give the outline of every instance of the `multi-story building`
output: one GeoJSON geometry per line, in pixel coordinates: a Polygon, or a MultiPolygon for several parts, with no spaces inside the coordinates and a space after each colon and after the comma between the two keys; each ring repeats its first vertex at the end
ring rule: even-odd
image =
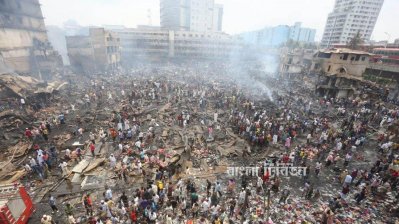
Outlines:
{"type": "Polygon", "coordinates": [[[8,68],[20,73],[33,74],[40,78],[46,78],[45,76],[50,75],[50,72],[58,67],[62,62],[60,57],[56,51],[54,51],[48,39],[40,5],[38,0],[14,0],[12,1],[0,0],[0,54],[5,64],[8,68]]]}
{"type": "Polygon", "coordinates": [[[66,36],[67,43],[68,55],[72,67],[75,71],[87,73],[100,72],[111,72],[117,70],[119,67],[121,58],[120,49],[120,39],[116,33],[108,31],[103,28],[89,28],[89,36],[66,36]]]}
{"type": "Polygon", "coordinates": [[[352,50],[344,48],[332,48],[334,49],[321,50],[315,54],[313,64],[311,68],[312,72],[321,74],[321,79],[317,86],[317,90],[320,95],[330,97],[346,98],[358,94],[358,87],[361,86],[363,79],[363,75],[368,67],[371,54],[367,52],[352,50]]]}
{"type": "Polygon", "coordinates": [[[213,13],[213,31],[216,32],[221,32],[222,30],[223,14],[224,10],[223,5],[219,4],[215,4],[214,6],[213,13]]]}
{"type": "Polygon", "coordinates": [[[161,27],[168,30],[183,31],[199,31],[197,32],[221,31],[222,29],[223,5],[215,5],[214,0],[160,0],[160,13],[161,27]]]}
{"type": "Polygon", "coordinates": [[[231,53],[238,50],[241,46],[239,41],[228,34],[222,33],[195,32],[189,31],[181,31],[165,30],[154,27],[145,27],[141,26],[137,28],[132,28],[113,30],[120,37],[122,61],[123,65],[129,65],[136,62],[150,61],[164,59],[219,59],[229,57],[231,53]]]}
{"type": "Polygon", "coordinates": [[[308,72],[310,69],[313,63],[313,57],[316,51],[312,49],[294,49],[282,48],[280,54],[280,59],[279,74],[282,76],[287,76],[290,78],[294,75],[304,74],[308,72]]]}
{"type": "Polygon", "coordinates": [[[92,74],[98,70],[96,66],[97,64],[95,61],[94,50],[92,46],[91,40],[89,36],[67,36],[66,41],[68,56],[71,65],[74,71],[85,74],[92,74]]]}
{"type": "Polygon", "coordinates": [[[243,41],[247,43],[265,47],[274,47],[279,46],[285,43],[290,40],[297,42],[308,43],[312,43],[314,42],[316,30],[308,28],[301,27],[301,23],[299,21],[293,25],[295,26],[281,25],[273,27],[267,27],[263,29],[255,31],[247,32],[238,35],[243,39],[243,41]]]}
{"type": "Polygon", "coordinates": [[[328,16],[324,32],[321,43],[321,47],[330,47],[335,44],[347,44],[358,32],[363,40],[369,41],[371,36],[379,14],[384,1],[385,0],[336,0],[333,12],[331,12],[328,16]]]}

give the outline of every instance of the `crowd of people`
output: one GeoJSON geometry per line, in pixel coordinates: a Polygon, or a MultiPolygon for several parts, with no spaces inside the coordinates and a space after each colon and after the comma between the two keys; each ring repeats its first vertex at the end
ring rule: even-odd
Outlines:
{"type": "Polygon", "coordinates": [[[50,194],[48,203],[51,210],[43,212],[41,223],[152,223],[324,223],[354,223],[355,215],[348,216],[348,209],[359,208],[357,214],[362,214],[362,219],[371,222],[373,218],[386,223],[398,214],[397,201],[398,167],[399,163],[397,137],[398,106],[376,100],[358,98],[340,99],[313,95],[295,94],[292,89],[299,92],[305,87],[293,85],[288,89],[276,78],[261,80],[250,78],[250,82],[241,86],[224,71],[227,65],[219,66],[183,68],[169,65],[155,71],[148,68],[134,70],[128,75],[118,75],[93,79],[85,86],[80,103],[70,102],[70,106],[65,105],[58,114],[48,114],[37,126],[27,127],[24,134],[27,141],[32,142],[34,152],[25,163],[25,168],[31,176],[44,183],[54,172],[64,178],[70,178],[71,168],[83,159],[106,158],[106,168],[118,177],[117,183],[127,187],[107,186],[105,190],[88,191],[83,194],[80,203],[57,205],[57,197],[50,194]],[[238,158],[228,157],[228,167],[243,164],[259,167],[258,175],[243,173],[238,176],[229,176],[225,173],[209,178],[196,178],[186,162],[167,163],[177,152],[170,153],[171,138],[162,135],[164,127],[173,128],[181,132],[184,151],[180,160],[198,160],[196,151],[207,152],[208,156],[219,154],[213,145],[224,142],[218,135],[228,135],[245,140],[246,144],[238,158]],[[289,163],[295,166],[306,167],[306,173],[301,177],[279,177],[265,171],[265,163],[289,163]],[[112,108],[105,119],[96,125],[88,125],[82,121],[83,112],[96,108],[112,108]],[[85,141],[84,145],[76,147],[58,148],[54,142],[52,132],[67,132],[74,139],[85,141]],[[387,217],[365,216],[388,196],[395,200],[385,211],[380,208],[379,212],[387,217]],[[268,93],[253,86],[251,82],[263,82],[273,90],[272,99],[268,93]],[[97,152],[98,143],[109,143],[113,149],[105,155],[97,152]],[[199,138],[188,134],[195,126],[200,126],[204,131],[199,138]],[[162,114],[166,104],[173,109],[169,114],[162,114]],[[155,110],[155,116],[146,116],[155,110]]]}

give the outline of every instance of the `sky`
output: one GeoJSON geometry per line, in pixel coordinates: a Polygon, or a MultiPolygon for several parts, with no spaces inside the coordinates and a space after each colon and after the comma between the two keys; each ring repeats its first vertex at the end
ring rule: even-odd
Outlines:
{"type": "MultiPolygon", "coordinates": [[[[267,26],[286,25],[292,25],[296,22],[302,22],[302,26],[316,29],[316,40],[320,40],[323,32],[328,13],[332,11],[335,0],[215,0],[216,3],[224,4],[223,31],[230,34],[235,34],[246,31],[250,31],[263,28],[267,26]]],[[[72,20],[83,26],[122,25],[128,27],[135,27],[139,25],[160,25],[159,12],[159,0],[40,0],[46,25],[53,25],[62,26],[65,21],[72,20]]],[[[399,8],[399,0],[385,0],[372,36],[373,40],[393,40],[399,37],[399,26],[397,25],[399,8]]]]}

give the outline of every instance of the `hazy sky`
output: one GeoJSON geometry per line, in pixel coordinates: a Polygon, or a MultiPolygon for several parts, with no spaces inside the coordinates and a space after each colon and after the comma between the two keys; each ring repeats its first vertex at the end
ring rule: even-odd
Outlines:
{"type": "MultiPolygon", "coordinates": [[[[263,27],[284,24],[290,25],[297,21],[303,22],[303,26],[317,29],[316,40],[322,39],[321,38],[328,13],[332,11],[335,0],[216,0],[216,3],[224,4],[223,31],[232,34],[258,29],[263,27]]],[[[61,26],[66,21],[72,19],[84,26],[91,25],[99,26],[104,25],[123,25],[127,27],[135,27],[138,25],[149,25],[148,12],[150,8],[152,25],[159,25],[159,0],[40,0],[41,3],[46,25],[56,25],[61,26]]],[[[372,39],[379,40],[387,40],[389,36],[385,33],[391,34],[390,42],[399,37],[399,26],[397,22],[399,18],[399,0],[386,0],[382,9],[373,34],[372,39]]]]}

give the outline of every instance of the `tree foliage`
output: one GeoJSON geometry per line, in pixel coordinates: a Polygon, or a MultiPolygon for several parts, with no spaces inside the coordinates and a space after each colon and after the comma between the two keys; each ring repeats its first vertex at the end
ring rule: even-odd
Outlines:
{"type": "Polygon", "coordinates": [[[361,37],[360,32],[359,30],[356,35],[349,41],[347,47],[353,50],[358,50],[363,43],[364,45],[364,41],[361,37]]]}

